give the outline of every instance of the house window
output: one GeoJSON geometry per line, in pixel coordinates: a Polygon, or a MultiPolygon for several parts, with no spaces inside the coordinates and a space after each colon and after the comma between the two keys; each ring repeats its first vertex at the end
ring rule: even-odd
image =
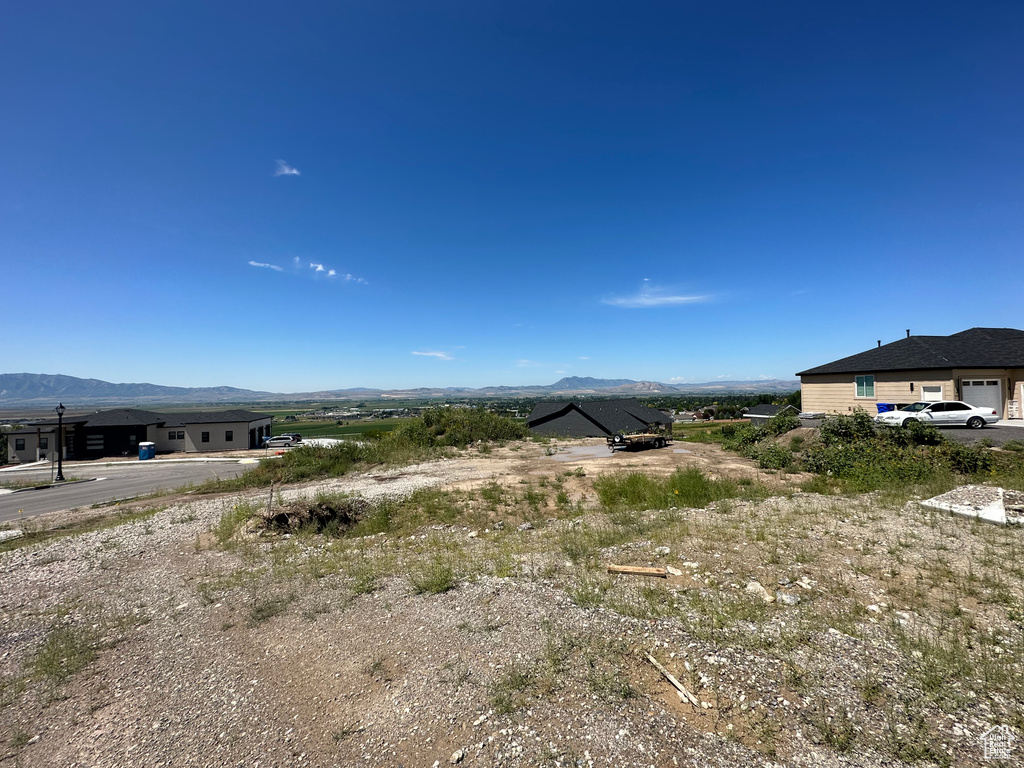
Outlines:
{"type": "Polygon", "coordinates": [[[39,441],[39,448],[42,450],[48,450],[48,438],[42,436],[39,441]]]}
{"type": "Polygon", "coordinates": [[[15,451],[25,451],[25,438],[15,438],[15,451]]]}
{"type": "Polygon", "coordinates": [[[864,375],[862,376],[856,376],[856,397],[871,398],[875,398],[875,383],[873,375],[864,375]]]}
{"type": "Polygon", "coordinates": [[[133,434],[129,436],[129,442],[130,446],[136,446],[137,444],[137,436],[133,434]]]}
{"type": "Polygon", "coordinates": [[[168,440],[172,440],[176,439],[176,431],[172,430],[168,432],[168,440]]]}
{"type": "Polygon", "coordinates": [[[100,434],[86,434],[86,447],[87,451],[104,451],[104,436],[101,432],[100,434]]]}
{"type": "Polygon", "coordinates": [[[225,442],[229,442],[233,441],[233,431],[231,430],[226,430],[225,433],[225,442]]]}
{"type": "Polygon", "coordinates": [[[205,431],[201,433],[201,442],[206,443],[210,442],[210,433],[207,431],[205,431]]]}

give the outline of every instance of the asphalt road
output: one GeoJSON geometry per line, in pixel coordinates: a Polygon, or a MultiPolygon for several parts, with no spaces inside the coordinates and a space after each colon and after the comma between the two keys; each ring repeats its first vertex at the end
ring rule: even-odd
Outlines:
{"type": "MultiPolygon", "coordinates": [[[[44,513],[89,506],[94,504],[144,495],[160,490],[170,490],[192,483],[200,483],[211,478],[228,478],[236,476],[256,465],[231,462],[191,462],[162,464],[158,461],[108,466],[83,465],[79,466],[65,466],[65,477],[78,479],[95,478],[94,481],[20,492],[0,494],[0,523],[35,516],[44,513]]],[[[1,474],[0,480],[49,482],[51,475],[48,465],[45,470],[38,470],[1,474]]]]}
{"type": "Polygon", "coordinates": [[[1001,446],[1012,440],[1024,441],[1024,426],[989,425],[979,429],[972,429],[965,427],[945,427],[940,429],[941,433],[950,440],[965,444],[976,444],[983,440],[989,440],[993,446],[1001,446]]]}

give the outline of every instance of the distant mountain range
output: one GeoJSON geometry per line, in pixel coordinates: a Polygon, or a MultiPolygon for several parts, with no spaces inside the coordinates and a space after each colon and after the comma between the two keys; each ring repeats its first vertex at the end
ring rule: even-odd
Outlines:
{"type": "Polygon", "coordinates": [[[228,387],[174,387],[143,383],[115,383],[63,375],[18,373],[0,375],[0,407],[43,407],[60,400],[67,406],[95,406],[156,404],[228,404],[292,401],[425,399],[459,397],[559,397],[584,395],[625,396],[682,393],[741,393],[790,392],[799,388],[799,382],[794,380],[723,381],[672,385],[657,382],[583,377],[565,377],[550,385],[497,386],[478,388],[451,387],[390,390],[355,388],[297,393],[275,393],[228,387]]]}

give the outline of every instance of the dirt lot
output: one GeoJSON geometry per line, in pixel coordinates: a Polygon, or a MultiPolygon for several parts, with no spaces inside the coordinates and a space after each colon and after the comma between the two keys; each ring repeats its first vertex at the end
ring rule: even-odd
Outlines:
{"type": "Polygon", "coordinates": [[[610,455],[597,440],[557,444],[524,443],[425,464],[238,497],[172,496],[116,525],[0,553],[5,589],[0,599],[0,764],[26,766],[537,766],[813,766],[986,765],[980,737],[995,724],[1021,730],[1022,639],[1020,533],[927,512],[912,502],[799,494],[799,476],[769,474],[711,444],[678,443],[666,449],[610,455]],[[259,535],[237,521],[257,506],[276,509],[345,502],[339,494],[394,505],[414,494],[424,524],[402,528],[409,507],[389,507],[388,529],[366,536],[259,535]],[[642,511],[600,505],[594,480],[627,470],[662,477],[689,465],[734,481],[741,494],[703,506],[642,511]],[[672,567],[668,579],[608,575],[608,564],[672,567]],[[683,699],[645,655],[665,666],[698,703],[683,699]]]}

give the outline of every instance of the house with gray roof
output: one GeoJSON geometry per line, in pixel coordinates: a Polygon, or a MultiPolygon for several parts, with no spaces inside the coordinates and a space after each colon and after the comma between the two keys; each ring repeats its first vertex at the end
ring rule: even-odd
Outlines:
{"type": "Polygon", "coordinates": [[[664,412],[645,406],[635,399],[628,399],[572,402],[566,401],[537,403],[527,420],[527,426],[532,434],[571,437],[604,437],[620,433],[627,434],[654,431],[671,430],[673,418],[664,412]]]}
{"type": "Polygon", "coordinates": [[[759,404],[746,410],[743,414],[743,418],[748,419],[753,426],[762,426],[771,418],[783,412],[789,412],[795,416],[799,413],[798,409],[791,405],[759,404]]]}
{"type": "Polygon", "coordinates": [[[13,462],[26,462],[55,457],[58,444],[63,444],[64,459],[89,459],[137,454],[139,442],[154,442],[158,452],[202,452],[257,448],[271,435],[272,416],[241,409],[218,411],[191,411],[163,413],[131,408],[123,408],[103,411],[80,413],[67,412],[64,416],[62,441],[56,437],[57,419],[48,419],[31,423],[27,428],[8,434],[8,461],[13,462]]]}
{"type": "Polygon", "coordinates": [[[859,408],[874,414],[879,403],[909,403],[919,401],[960,400],[979,407],[992,407],[1003,418],[1020,414],[1020,405],[1024,398],[1024,330],[977,327],[946,336],[907,336],[894,342],[852,355],[799,372],[803,410],[807,412],[849,413],[859,408]]]}

